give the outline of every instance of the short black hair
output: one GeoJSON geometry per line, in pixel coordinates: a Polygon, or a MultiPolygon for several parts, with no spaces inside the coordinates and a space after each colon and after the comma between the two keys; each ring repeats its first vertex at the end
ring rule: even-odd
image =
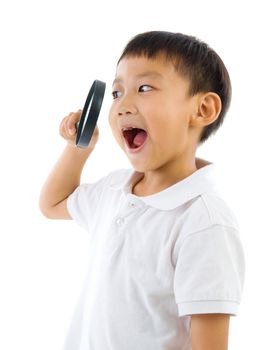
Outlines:
{"type": "Polygon", "coordinates": [[[190,89],[189,93],[191,96],[201,92],[213,92],[219,95],[222,106],[221,111],[218,117],[214,122],[203,129],[199,142],[200,144],[206,141],[222,124],[225,116],[230,105],[232,92],[231,81],[227,70],[223,62],[216,52],[204,42],[193,36],[183,34],[164,31],[150,31],[136,35],[128,42],[119,59],[118,64],[123,57],[142,56],[153,59],[162,54],[174,64],[176,71],[189,79],[190,83],[190,89]]]}

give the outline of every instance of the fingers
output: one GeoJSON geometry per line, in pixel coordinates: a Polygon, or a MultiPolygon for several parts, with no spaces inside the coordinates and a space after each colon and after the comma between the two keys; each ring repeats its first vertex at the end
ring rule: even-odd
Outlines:
{"type": "Polygon", "coordinates": [[[77,112],[73,112],[69,113],[69,115],[63,118],[59,128],[59,132],[61,136],[69,141],[71,140],[71,142],[74,138],[76,134],[77,130],[76,126],[77,122],[79,122],[81,117],[82,111],[80,108],[77,112]]]}
{"type": "Polygon", "coordinates": [[[77,122],[79,122],[81,117],[82,111],[83,110],[78,110],[78,111],[74,113],[70,113],[69,117],[67,118],[65,126],[66,128],[66,130],[69,136],[71,136],[75,135],[77,130],[76,126],[77,122]]]}

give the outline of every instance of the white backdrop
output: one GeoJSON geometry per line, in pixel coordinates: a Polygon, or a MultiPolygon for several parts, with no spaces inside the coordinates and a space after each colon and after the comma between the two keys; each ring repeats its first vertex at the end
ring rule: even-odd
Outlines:
{"type": "Polygon", "coordinates": [[[276,236],[278,232],[276,223],[277,171],[275,164],[277,145],[276,133],[277,117],[277,23],[274,1],[177,1],[134,1],[36,0],[10,0],[0,2],[0,92],[1,134],[0,143],[1,159],[0,280],[0,348],[4,350],[26,349],[31,350],[56,350],[61,349],[70,319],[82,286],[88,255],[88,235],[72,221],[52,221],[43,217],[38,208],[39,193],[42,185],[65,145],[57,132],[61,119],[70,112],[82,108],[92,81],[97,78],[108,83],[99,123],[100,139],[84,170],[83,181],[92,182],[114,169],[131,166],[114,139],[108,123],[108,111],[112,99],[110,86],[115,74],[116,62],[124,46],[133,35],[148,30],[162,30],[177,31],[196,36],[210,44],[222,58],[230,72],[233,88],[233,101],[223,126],[218,133],[199,149],[197,155],[217,164],[224,192],[240,223],[247,264],[245,288],[239,316],[231,319],[230,334],[230,349],[278,349],[276,313],[278,302],[276,236]]]}

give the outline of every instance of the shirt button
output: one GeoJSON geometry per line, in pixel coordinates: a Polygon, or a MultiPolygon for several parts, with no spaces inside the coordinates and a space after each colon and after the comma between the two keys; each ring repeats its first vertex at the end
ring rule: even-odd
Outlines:
{"type": "Polygon", "coordinates": [[[122,225],[124,221],[124,219],[122,218],[117,218],[116,222],[118,226],[119,225],[122,225]]]}
{"type": "Polygon", "coordinates": [[[136,206],[135,205],[135,203],[131,202],[129,202],[129,206],[132,207],[136,206]]]}

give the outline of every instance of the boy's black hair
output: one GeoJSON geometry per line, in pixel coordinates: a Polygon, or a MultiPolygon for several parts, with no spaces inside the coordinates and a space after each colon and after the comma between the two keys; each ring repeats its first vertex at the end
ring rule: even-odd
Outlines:
{"type": "Polygon", "coordinates": [[[203,129],[199,142],[200,144],[206,141],[222,124],[225,116],[230,104],[232,91],[231,84],[228,72],[223,62],[216,52],[205,43],[199,40],[198,38],[180,33],[175,33],[163,31],[152,31],[143,33],[137,35],[130,40],[124,49],[119,59],[118,64],[124,56],[142,56],[153,59],[162,54],[174,64],[176,71],[189,79],[190,83],[190,89],[189,93],[191,96],[200,92],[214,92],[219,95],[222,105],[221,111],[218,117],[214,122],[203,129]]]}

